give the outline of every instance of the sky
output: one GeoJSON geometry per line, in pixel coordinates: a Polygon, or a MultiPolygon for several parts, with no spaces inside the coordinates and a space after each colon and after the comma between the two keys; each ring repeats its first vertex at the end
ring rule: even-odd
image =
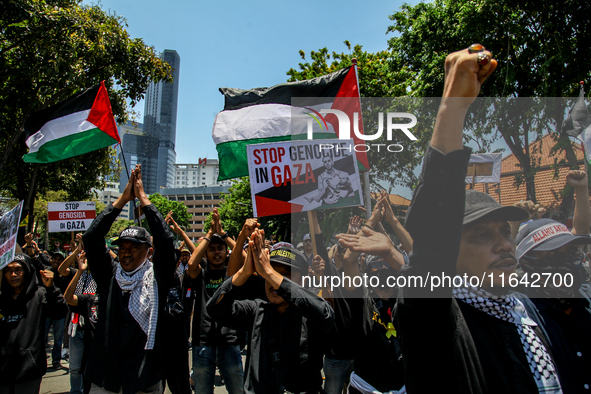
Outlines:
{"type": "MultiPolygon", "coordinates": [[[[359,44],[367,51],[374,52],[387,49],[387,41],[393,34],[385,34],[391,23],[388,16],[399,10],[404,1],[371,0],[366,2],[343,0],[263,1],[127,0],[102,0],[99,4],[103,10],[124,17],[127,21],[127,30],[131,38],[141,38],[158,52],[168,49],[175,49],[181,57],[176,136],[177,163],[197,163],[199,158],[218,158],[211,135],[215,115],[223,109],[224,102],[219,87],[230,87],[246,89],[271,86],[288,81],[287,71],[302,62],[298,50],[303,50],[310,61],[310,51],[327,47],[330,52],[349,52],[343,41],[348,40],[353,46],[359,44]]],[[[137,120],[142,123],[144,107],[143,101],[133,109],[143,114],[137,120]]],[[[410,191],[395,191],[410,199],[410,191]]],[[[84,0],[84,4],[97,4],[96,0],[92,1],[84,0]]],[[[416,0],[406,2],[415,5],[416,0]]]]}

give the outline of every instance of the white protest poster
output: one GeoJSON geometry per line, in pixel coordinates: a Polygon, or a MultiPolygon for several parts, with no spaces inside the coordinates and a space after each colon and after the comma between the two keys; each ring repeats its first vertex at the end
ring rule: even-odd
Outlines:
{"type": "Polygon", "coordinates": [[[84,201],[80,202],[52,202],[48,203],[48,232],[57,232],[86,231],[96,216],[95,203],[91,201],[84,201]]]}
{"type": "Polygon", "coordinates": [[[322,209],[363,205],[360,177],[352,140],[330,140],[304,140],[248,145],[247,150],[254,216],[259,217],[322,209]]]}
{"type": "Polygon", "coordinates": [[[21,200],[15,207],[0,218],[0,269],[2,269],[11,262],[14,257],[15,251],[16,241],[20,219],[23,203],[21,200]]]}
{"type": "Polygon", "coordinates": [[[468,166],[468,170],[466,178],[466,183],[500,183],[502,160],[502,153],[484,153],[482,154],[472,154],[468,166]],[[473,176],[476,171],[476,177],[473,176]]]}

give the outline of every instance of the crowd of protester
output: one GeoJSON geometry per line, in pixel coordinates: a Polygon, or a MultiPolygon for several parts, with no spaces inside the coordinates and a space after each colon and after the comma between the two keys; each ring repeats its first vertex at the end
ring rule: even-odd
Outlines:
{"type": "Polygon", "coordinates": [[[299,238],[275,243],[255,219],[247,219],[239,234],[227,234],[216,208],[207,234],[195,245],[170,214],[163,218],[144,192],[140,165],[136,166],[121,197],[99,214],[85,233],[76,235],[76,247],[69,256],[58,248],[50,254],[40,250],[29,233],[21,250],[3,272],[0,299],[0,394],[38,393],[47,367],[46,351],[51,353],[52,368],[61,368],[63,337],[68,339],[71,393],[162,393],[166,385],[173,394],[213,393],[217,367],[229,393],[483,393],[581,393],[591,391],[591,289],[586,253],[591,223],[587,175],[584,171],[570,171],[566,180],[577,192],[572,230],[546,216],[545,209],[528,201],[504,207],[488,194],[466,189],[465,179],[471,150],[462,146],[462,128],[467,109],[478,94],[482,83],[497,67],[489,52],[483,49],[477,52],[462,50],[447,56],[445,87],[431,142],[426,152],[422,172],[404,225],[394,213],[385,191],[379,195],[368,220],[352,215],[348,226],[329,249],[317,220],[310,221],[310,232],[299,238]],[[109,249],[104,238],[126,203],[138,198],[151,232],[134,225],[123,230],[109,249]],[[453,278],[453,286],[387,286],[389,279],[418,279],[433,284],[433,275],[453,278]],[[529,284],[536,275],[562,278],[536,287],[529,284]],[[53,328],[53,347],[46,350],[49,327],[53,328]],[[351,278],[335,286],[332,278],[351,278]],[[483,278],[476,286],[471,278],[483,278]],[[176,236],[183,242],[175,248],[176,236]]]}

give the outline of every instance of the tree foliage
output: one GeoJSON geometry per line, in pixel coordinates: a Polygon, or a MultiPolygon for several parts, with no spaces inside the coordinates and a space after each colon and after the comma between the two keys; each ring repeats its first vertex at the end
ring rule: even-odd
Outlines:
{"type": "MultiPolygon", "coordinates": [[[[539,2],[507,0],[487,0],[467,1],[436,0],[431,3],[420,3],[413,6],[406,4],[389,18],[394,22],[388,31],[396,34],[389,42],[389,47],[396,60],[392,64],[406,64],[410,76],[404,84],[410,95],[421,97],[438,97],[443,90],[445,57],[449,53],[466,47],[476,42],[484,44],[498,61],[498,69],[483,86],[480,96],[485,97],[567,97],[576,95],[579,81],[590,79],[591,71],[588,66],[591,61],[591,54],[587,48],[591,38],[591,13],[587,0],[571,0],[563,2],[543,1],[539,2]]],[[[521,179],[525,182],[529,198],[535,200],[535,186],[533,180],[537,167],[527,149],[528,144],[541,138],[541,130],[528,128],[527,122],[514,123],[511,128],[499,127],[500,133],[519,162],[525,174],[521,179]]],[[[570,167],[576,166],[576,158],[565,134],[557,133],[553,136],[558,143],[558,151],[564,150],[570,167]]],[[[557,107],[552,115],[555,130],[559,130],[565,112],[557,107]]],[[[556,152],[543,152],[550,155],[556,152]]]]}
{"type": "MultiPolygon", "coordinates": [[[[182,203],[177,201],[173,201],[169,200],[158,193],[156,193],[149,196],[150,201],[158,210],[164,218],[170,211],[173,211],[173,218],[182,229],[186,230],[189,224],[189,220],[191,216],[188,212],[187,207],[182,203]]],[[[144,227],[148,228],[145,220],[144,219],[143,224],[144,227]]]]}
{"type": "MultiPolygon", "coordinates": [[[[23,125],[28,116],[97,84],[103,79],[108,90],[114,114],[118,123],[123,123],[129,119],[132,107],[142,99],[150,81],[170,80],[169,65],[159,58],[153,49],[139,39],[130,39],[124,18],[103,12],[98,5],[82,5],[81,0],[15,0],[4,3],[0,17],[0,68],[2,72],[0,83],[0,143],[3,148],[0,158],[0,187],[19,200],[26,200],[35,165],[22,162],[22,157],[27,151],[24,139],[23,125]]],[[[105,176],[115,176],[119,171],[113,149],[106,148],[74,158],[38,166],[36,191],[42,194],[51,190],[65,190],[72,199],[85,200],[91,197],[91,189],[103,189],[105,176]]]]}
{"type": "Polygon", "coordinates": [[[117,219],[112,225],[109,231],[106,236],[106,238],[109,238],[118,237],[122,230],[123,231],[127,227],[136,225],[136,224],[133,220],[121,219],[117,219]]]}

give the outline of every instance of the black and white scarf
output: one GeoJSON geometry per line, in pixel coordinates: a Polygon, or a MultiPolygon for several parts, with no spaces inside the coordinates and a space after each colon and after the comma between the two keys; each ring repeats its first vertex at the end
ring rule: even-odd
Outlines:
{"type": "Polygon", "coordinates": [[[145,260],[136,270],[129,272],[124,271],[118,264],[115,274],[115,278],[123,292],[131,292],[128,307],[131,314],[147,336],[145,350],[153,349],[154,347],[158,317],[158,286],[154,274],[153,266],[152,262],[145,260]]]}
{"type": "Polygon", "coordinates": [[[554,363],[534,329],[537,325],[527,314],[525,307],[518,299],[511,295],[497,296],[483,289],[466,285],[462,287],[454,287],[453,293],[455,298],[467,304],[496,318],[516,325],[529,366],[540,393],[562,393],[562,391],[554,363]]]}

